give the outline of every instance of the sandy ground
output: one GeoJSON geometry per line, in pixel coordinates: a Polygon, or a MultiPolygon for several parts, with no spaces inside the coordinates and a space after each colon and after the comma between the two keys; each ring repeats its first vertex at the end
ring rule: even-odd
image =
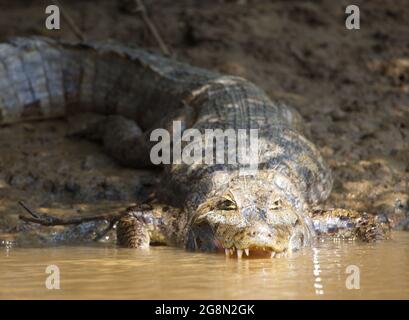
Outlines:
{"type": "MultiPolygon", "coordinates": [[[[306,122],[311,140],[316,143],[333,170],[335,179],[334,190],[326,205],[350,208],[388,214],[396,228],[407,228],[409,208],[409,7],[406,0],[396,0],[387,4],[383,0],[353,1],[361,8],[361,29],[352,31],[345,28],[345,7],[350,1],[190,1],[159,0],[147,2],[150,15],[177,59],[199,66],[245,77],[259,85],[271,96],[291,104],[299,110],[306,122]]],[[[14,125],[0,128],[0,231],[16,231],[18,213],[22,212],[15,202],[23,199],[35,208],[60,214],[80,212],[84,214],[117,210],[133,202],[156,181],[157,173],[121,168],[102,152],[100,146],[84,141],[66,138],[70,125],[66,119],[14,125]]],[[[118,0],[82,1],[62,1],[88,39],[100,39],[113,38],[157,50],[156,43],[138,16],[129,15],[118,10],[118,0]]],[[[59,38],[74,39],[70,29],[64,22],[60,31],[47,31],[44,26],[46,1],[4,1],[0,2],[0,41],[8,37],[37,34],[59,38]]]]}

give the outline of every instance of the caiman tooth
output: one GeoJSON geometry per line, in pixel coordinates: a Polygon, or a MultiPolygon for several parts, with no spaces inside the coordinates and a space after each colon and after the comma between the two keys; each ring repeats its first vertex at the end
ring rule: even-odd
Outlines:
{"type": "Polygon", "coordinates": [[[244,249],[246,255],[249,256],[250,251],[249,250],[247,247],[246,249],[244,249]]]}
{"type": "Polygon", "coordinates": [[[243,250],[239,249],[237,251],[237,256],[239,259],[242,258],[243,250]]]}
{"type": "Polygon", "coordinates": [[[288,252],[286,251],[281,251],[283,252],[275,253],[275,258],[281,258],[288,257],[288,252]]]}
{"type": "Polygon", "coordinates": [[[230,255],[234,255],[234,249],[229,249],[230,253],[230,255]]]}
{"type": "Polygon", "coordinates": [[[225,255],[228,256],[230,255],[230,250],[226,248],[225,249],[225,255]]]}
{"type": "Polygon", "coordinates": [[[274,251],[272,251],[271,256],[271,258],[274,258],[276,256],[276,252],[274,251]]]}

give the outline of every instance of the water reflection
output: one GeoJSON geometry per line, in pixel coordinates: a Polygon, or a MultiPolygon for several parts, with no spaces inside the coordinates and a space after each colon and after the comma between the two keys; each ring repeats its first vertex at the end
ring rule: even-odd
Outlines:
{"type": "Polygon", "coordinates": [[[325,298],[329,299],[382,298],[409,298],[409,233],[397,233],[392,241],[387,241],[375,244],[367,244],[332,242],[319,242],[314,247],[303,250],[286,258],[274,259],[245,259],[239,260],[215,254],[190,253],[178,248],[154,247],[147,251],[98,246],[94,247],[67,247],[34,249],[0,248],[0,298],[57,298],[92,298],[150,299],[154,298],[175,299],[304,299],[325,298]],[[345,268],[349,265],[358,265],[361,271],[361,284],[359,290],[348,290],[345,285],[346,275],[345,268]],[[46,274],[46,267],[51,264],[59,267],[61,276],[61,290],[47,290],[45,286],[46,274]]]}
{"type": "Polygon", "coordinates": [[[312,248],[313,252],[313,274],[315,278],[314,284],[315,292],[318,295],[323,295],[324,293],[324,287],[322,283],[322,279],[321,279],[320,275],[322,271],[321,270],[319,259],[319,249],[315,247],[312,248]]]}

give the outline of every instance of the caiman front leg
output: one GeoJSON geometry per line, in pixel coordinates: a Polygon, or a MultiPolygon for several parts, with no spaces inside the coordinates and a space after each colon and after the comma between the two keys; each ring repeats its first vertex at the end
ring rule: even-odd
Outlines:
{"type": "Polygon", "coordinates": [[[154,203],[152,204],[144,204],[135,206],[127,209],[127,211],[119,220],[116,227],[118,245],[130,248],[146,248],[150,245],[177,245],[179,237],[180,228],[177,217],[180,215],[180,209],[154,203]]]}
{"type": "Polygon", "coordinates": [[[319,238],[344,239],[349,239],[353,240],[357,239],[366,242],[370,242],[378,240],[388,239],[390,236],[390,232],[391,228],[388,219],[382,215],[376,215],[358,211],[338,208],[334,209],[322,210],[319,209],[310,211],[309,214],[312,219],[314,228],[316,233],[319,238]]]}
{"type": "Polygon", "coordinates": [[[124,247],[133,248],[146,248],[150,246],[151,237],[149,233],[149,222],[147,223],[143,215],[139,216],[136,216],[132,214],[127,214],[119,220],[116,228],[117,234],[117,244],[124,247]]]}
{"type": "MultiPolygon", "coordinates": [[[[108,226],[98,233],[95,229],[96,234],[93,240],[98,241],[108,232],[116,226],[117,244],[124,247],[135,248],[145,248],[151,245],[178,245],[180,241],[180,231],[183,231],[183,223],[178,219],[181,209],[155,203],[145,203],[128,208],[124,213],[89,216],[75,216],[62,218],[46,214],[40,214],[31,209],[21,201],[20,204],[31,216],[20,215],[20,220],[45,226],[63,226],[72,227],[90,224],[87,230],[101,221],[105,221],[108,226]]],[[[70,239],[74,241],[83,237],[79,231],[76,235],[74,230],[70,239]]]]}

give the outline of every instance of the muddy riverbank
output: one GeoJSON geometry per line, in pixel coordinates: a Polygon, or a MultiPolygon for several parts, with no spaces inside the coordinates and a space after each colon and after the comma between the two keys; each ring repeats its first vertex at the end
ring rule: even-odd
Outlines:
{"type": "MultiPolygon", "coordinates": [[[[249,78],[275,98],[291,104],[303,115],[312,141],[317,144],[333,170],[335,179],[334,190],[326,205],[350,208],[387,214],[396,228],[404,229],[408,226],[409,151],[409,8],[404,1],[395,1],[385,6],[382,1],[356,1],[361,9],[361,30],[349,31],[344,26],[346,1],[205,1],[163,1],[148,2],[149,13],[177,59],[199,66],[249,78]]],[[[101,147],[90,142],[66,137],[70,129],[70,122],[62,119],[7,126],[0,129],[0,229],[4,232],[16,231],[19,213],[18,200],[24,199],[37,209],[58,214],[93,213],[119,210],[136,201],[156,180],[157,173],[122,168],[102,152],[101,147]]],[[[71,1],[65,5],[88,39],[113,38],[157,50],[156,43],[138,16],[129,15],[118,9],[117,1],[71,1]]],[[[46,1],[0,1],[0,41],[12,36],[42,35],[59,38],[74,39],[70,29],[63,22],[61,31],[47,31],[44,27],[44,10],[46,1]]]]}

